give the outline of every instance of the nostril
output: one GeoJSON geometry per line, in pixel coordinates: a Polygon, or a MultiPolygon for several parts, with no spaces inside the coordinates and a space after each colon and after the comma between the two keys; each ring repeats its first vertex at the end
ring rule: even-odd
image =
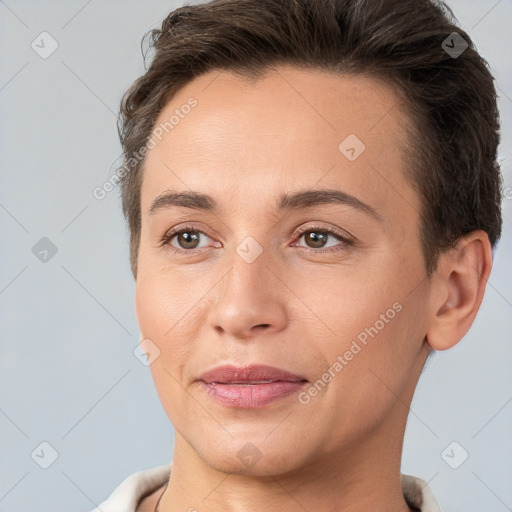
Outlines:
{"type": "Polygon", "coordinates": [[[272,324],[260,324],[253,326],[253,329],[251,330],[259,332],[260,331],[264,331],[268,330],[271,325],[272,324]]]}

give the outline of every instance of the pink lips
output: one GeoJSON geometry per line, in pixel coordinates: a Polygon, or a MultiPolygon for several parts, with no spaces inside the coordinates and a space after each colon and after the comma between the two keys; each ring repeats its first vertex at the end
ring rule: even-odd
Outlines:
{"type": "Polygon", "coordinates": [[[304,377],[298,376],[277,368],[263,365],[254,365],[243,368],[228,365],[215,368],[203,374],[200,378],[201,384],[211,398],[227,407],[248,409],[262,407],[276,400],[290,395],[299,391],[308,381],[304,377]]]}

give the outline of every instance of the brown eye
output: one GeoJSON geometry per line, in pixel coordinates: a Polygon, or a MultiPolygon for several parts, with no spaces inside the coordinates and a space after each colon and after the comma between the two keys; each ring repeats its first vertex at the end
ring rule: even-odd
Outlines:
{"type": "Polygon", "coordinates": [[[309,230],[302,234],[305,238],[305,241],[308,246],[312,248],[322,248],[326,243],[330,235],[326,233],[328,232],[317,230],[309,230]]]}
{"type": "Polygon", "coordinates": [[[173,249],[175,252],[183,254],[188,252],[192,252],[196,249],[204,248],[204,241],[202,246],[200,246],[202,240],[201,237],[208,239],[209,237],[202,231],[192,226],[184,226],[182,229],[173,231],[169,234],[165,235],[161,242],[162,246],[167,246],[173,249]]]}
{"type": "Polygon", "coordinates": [[[313,253],[326,253],[346,250],[355,243],[355,242],[336,230],[318,226],[310,226],[301,230],[297,236],[300,241],[304,237],[304,244],[297,244],[296,246],[313,253]]]}
{"type": "Polygon", "coordinates": [[[194,249],[198,246],[200,236],[200,232],[196,231],[182,231],[177,233],[175,237],[177,240],[180,248],[187,249],[194,249]]]}

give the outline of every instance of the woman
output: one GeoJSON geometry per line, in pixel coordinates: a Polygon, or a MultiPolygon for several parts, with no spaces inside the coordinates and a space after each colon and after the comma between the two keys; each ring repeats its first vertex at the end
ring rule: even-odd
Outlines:
{"type": "Polygon", "coordinates": [[[124,212],[131,231],[131,265],[136,284],[136,309],[142,342],[160,399],[176,431],[173,464],[139,472],[127,478],[97,510],[151,512],[239,510],[296,511],[440,511],[426,482],[400,472],[402,445],[409,408],[420,373],[430,352],[453,347],[467,333],[479,309],[492,264],[492,251],[501,231],[496,94],[491,75],[466,34],[452,23],[441,5],[427,0],[332,0],[216,0],[210,3],[183,7],[171,13],[152,34],[154,53],[150,67],[122,98],[120,133],[125,162],[119,172],[124,212]]]}

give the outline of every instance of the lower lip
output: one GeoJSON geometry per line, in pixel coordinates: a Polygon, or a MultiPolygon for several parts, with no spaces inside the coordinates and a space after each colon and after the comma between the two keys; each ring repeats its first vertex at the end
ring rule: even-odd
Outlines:
{"type": "Polygon", "coordinates": [[[275,401],[299,392],[306,382],[275,381],[277,382],[258,384],[234,384],[208,383],[202,382],[203,387],[211,398],[225,406],[234,408],[247,409],[258,408],[263,407],[275,401]]]}

